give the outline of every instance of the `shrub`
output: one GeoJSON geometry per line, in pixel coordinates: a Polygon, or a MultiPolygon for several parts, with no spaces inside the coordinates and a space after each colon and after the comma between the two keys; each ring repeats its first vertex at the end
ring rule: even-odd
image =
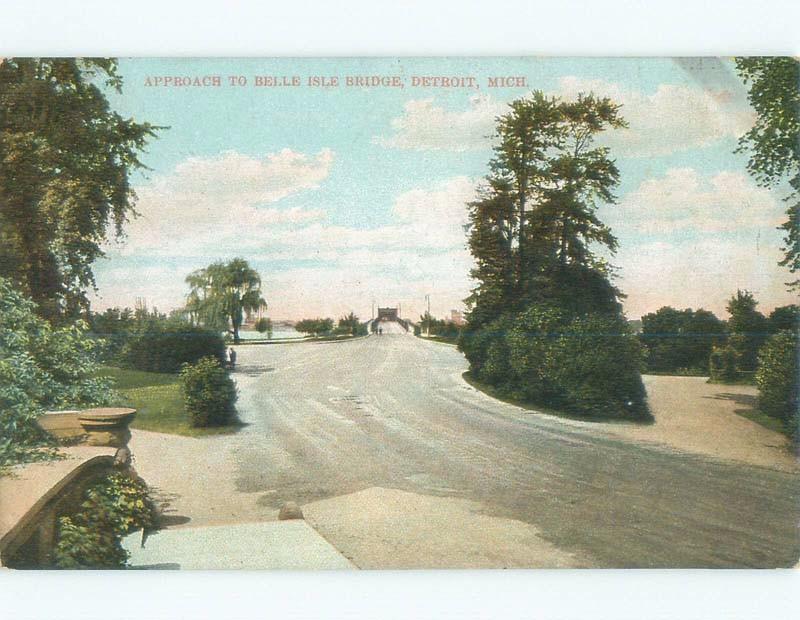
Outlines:
{"type": "Polygon", "coordinates": [[[233,422],[235,418],[235,403],[237,398],[236,387],[227,372],[215,357],[206,357],[201,359],[194,365],[188,364],[183,367],[181,374],[186,409],[194,427],[221,426],[233,422]]]}
{"type": "Polygon", "coordinates": [[[314,319],[304,319],[295,323],[295,330],[302,333],[310,334],[316,337],[322,335],[328,334],[333,330],[334,324],[333,320],[329,318],[316,318],[314,319]]]}
{"type": "Polygon", "coordinates": [[[645,390],[640,376],[642,356],[638,341],[621,315],[587,315],[571,318],[562,311],[546,305],[536,304],[515,316],[502,317],[479,329],[462,332],[459,345],[469,360],[476,377],[511,397],[585,416],[642,419],[649,418],[645,390]]]}
{"type": "Polygon", "coordinates": [[[566,410],[585,415],[643,419],[649,417],[644,386],[641,378],[642,354],[638,341],[630,331],[626,321],[620,316],[587,315],[572,320],[554,344],[545,364],[545,376],[562,391],[566,410]]]}
{"type": "Polygon", "coordinates": [[[144,371],[167,373],[178,373],[184,363],[192,364],[204,357],[212,357],[222,362],[225,358],[225,341],[218,332],[174,320],[160,323],[152,323],[149,329],[136,335],[126,344],[121,355],[122,366],[144,371]]]}
{"type": "Polygon", "coordinates": [[[271,339],[273,330],[271,319],[264,317],[260,317],[262,318],[257,319],[254,325],[255,329],[260,333],[267,333],[267,337],[271,339]]]}
{"type": "Polygon", "coordinates": [[[96,378],[95,352],[98,344],[86,336],[87,326],[81,322],[68,326],[55,328],[35,313],[36,305],[18,292],[8,280],[0,278],[0,467],[25,460],[47,457],[52,451],[39,451],[39,447],[52,442],[36,423],[37,416],[46,409],[78,408],[86,406],[107,404],[112,396],[109,380],[96,378]]]}
{"type": "Polygon", "coordinates": [[[759,365],[756,375],[756,383],[759,390],[758,405],[763,413],[782,420],[793,433],[797,435],[798,413],[798,388],[800,381],[798,363],[798,337],[797,332],[786,330],[770,337],[759,353],[759,365]]]}
{"type": "Polygon", "coordinates": [[[709,371],[711,380],[718,382],[732,382],[737,380],[738,376],[738,366],[739,354],[736,348],[732,344],[720,347],[714,347],[709,358],[709,371]]]}
{"type": "Polygon", "coordinates": [[[54,562],[56,567],[67,569],[122,568],[127,564],[128,555],[121,545],[122,538],[135,530],[152,526],[155,512],[154,505],[149,496],[147,487],[142,481],[121,473],[114,473],[90,487],[85,493],[83,502],[75,513],[59,518],[54,562]]]}
{"type": "MultiPolygon", "coordinates": [[[[459,334],[458,343],[459,350],[463,352],[470,365],[470,370],[476,378],[489,382],[493,385],[499,385],[501,377],[496,374],[496,380],[490,381],[487,377],[481,376],[489,357],[489,350],[496,341],[505,339],[509,329],[513,326],[513,317],[509,315],[503,315],[479,327],[466,326],[459,334]]],[[[490,370],[489,374],[495,374],[494,370],[490,370]]]]}

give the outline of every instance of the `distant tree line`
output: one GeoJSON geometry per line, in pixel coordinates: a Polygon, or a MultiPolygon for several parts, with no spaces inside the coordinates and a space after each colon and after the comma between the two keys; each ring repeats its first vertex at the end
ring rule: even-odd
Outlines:
{"type": "Polygon", "coordinates": [[[359,318],[352,312],[339,318],[338,323],[334,323],[334,320],[330,318],[322,318],[304,319],[297,322],[294,327],[296,331],[310,335],[314,337],[331,336],[358,336],[367,335],[368,331],[367,325],[361,322],[359,318]]]}
{"type": "Polygon", "coordinates": [[[679,374],[710,375],[712,381],[723,383],[745,382],[757,384],[759,391],[758,410],[782,421],[787,431],[797,439],[800,410],[798,395],[800,376],[798,372],[798,331],[800,327],[800,306],[795,304],[777,307],[767,317],[757,310],[758,303],[752,292],[739,290],[729,299],[726,308],[730,318],[725,322],[706,310],[677,309],[667,306],[642,317],[642,331],[640,336],[645,352],[646,367],[649,372],[679,374]]]}
{"type": "Polygon", "coordinates": [[[720,360],[727,355],[733,362],[724,367],[732,379],[736,371],[751,372],[757,369],[759,350],[770,336],[784,330],[796,329],[798,305],[789,305],[775,308],[768,317],[757,311],[757,301],[749,291],[738,291],[726,304],[730,318],[726,321],[720,319],[710,311],[686,309],[680,310],[667,306],[643,316],[640,339],[644,347],[646,368],[650,372],[708,375],[712,353],[717,356],[711,361],[711,369],[721,369],[720,360]]]}
{"type": "Polygon", "coordinates": [[[183,317],[180,311],[169,316],[159,313],[157,309],[149,310],[145,307],[140,307],[135,310],[115,308],[108,309],[101,313],[89,313],[90,334],[100,343],[100,359],[108,364],[150,372],[177,373],[185,363],[192,364],[205,357],[212,357],[222,364],[225,359],[225,343],[220,331],[192,324],[183,317]]]}
{"type": "Polygon", "coordinates": [[[450,320],[436,318],[427,312],[420,316],[419,322],[415,327],[415,335],[427,335],[435,337],[448,341],[456,342],[460,336],[461,330],[461,326],[450,320]]]}

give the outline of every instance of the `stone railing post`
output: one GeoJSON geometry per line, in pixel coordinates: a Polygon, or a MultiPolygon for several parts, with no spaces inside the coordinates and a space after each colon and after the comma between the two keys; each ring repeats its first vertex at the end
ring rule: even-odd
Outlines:
{"type": "Polygon", "coordinates": [[[121,447],[126,446],[131,436],[128,426],[136,413],[136,409],[124,408],[111,408],[105,407],[84,410],[78,414],[78,420],[88,436],[87,441],[88,445],[99,446],[121,447]]]}

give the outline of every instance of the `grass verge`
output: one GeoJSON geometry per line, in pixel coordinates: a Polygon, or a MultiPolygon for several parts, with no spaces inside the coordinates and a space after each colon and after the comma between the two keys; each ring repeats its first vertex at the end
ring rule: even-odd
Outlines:
{"type": "Polygon", "coordinates": [[[769,416],[756,409],[736,409],[735,412],[738,415],[756,423],[765,428],[782,434],[790,438],[792,434],[782,420],[769,416]]]}
{"type": "Polygon", "coordinates": [[[105,366],[98,372],[98,376],[111,377],[114,381],[116,390],[122,398],[120,405],[135,408],[137,413],[131,424],[131,428],[194,437],[234,433],[240,428],[239,424],[217,427],[199,428],[192,426],[190,418],[185,408],[179,376],[174,374],[146,372],[105,366]]]}

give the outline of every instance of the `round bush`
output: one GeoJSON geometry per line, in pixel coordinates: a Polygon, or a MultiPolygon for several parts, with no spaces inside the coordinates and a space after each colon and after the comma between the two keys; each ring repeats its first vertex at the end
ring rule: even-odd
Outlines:
{"type": "Polygon", "coordinates": [[[739,354],[734,346],[728,345],[720,347],[714,347],[709,358],[709,370],[711,381],[726,382],[733,382],[739,377],[738,369],[739,354]]]}
{"type": "Polygon", "coordinates": [[[236,388],[228,373],[213,356],[200,359],[196,364],[185,364],[181,372],[185,404],[186,409],[195,427],[221,426],[232,423],[235,419],[235,403],[237,399],[236,388]]]}

